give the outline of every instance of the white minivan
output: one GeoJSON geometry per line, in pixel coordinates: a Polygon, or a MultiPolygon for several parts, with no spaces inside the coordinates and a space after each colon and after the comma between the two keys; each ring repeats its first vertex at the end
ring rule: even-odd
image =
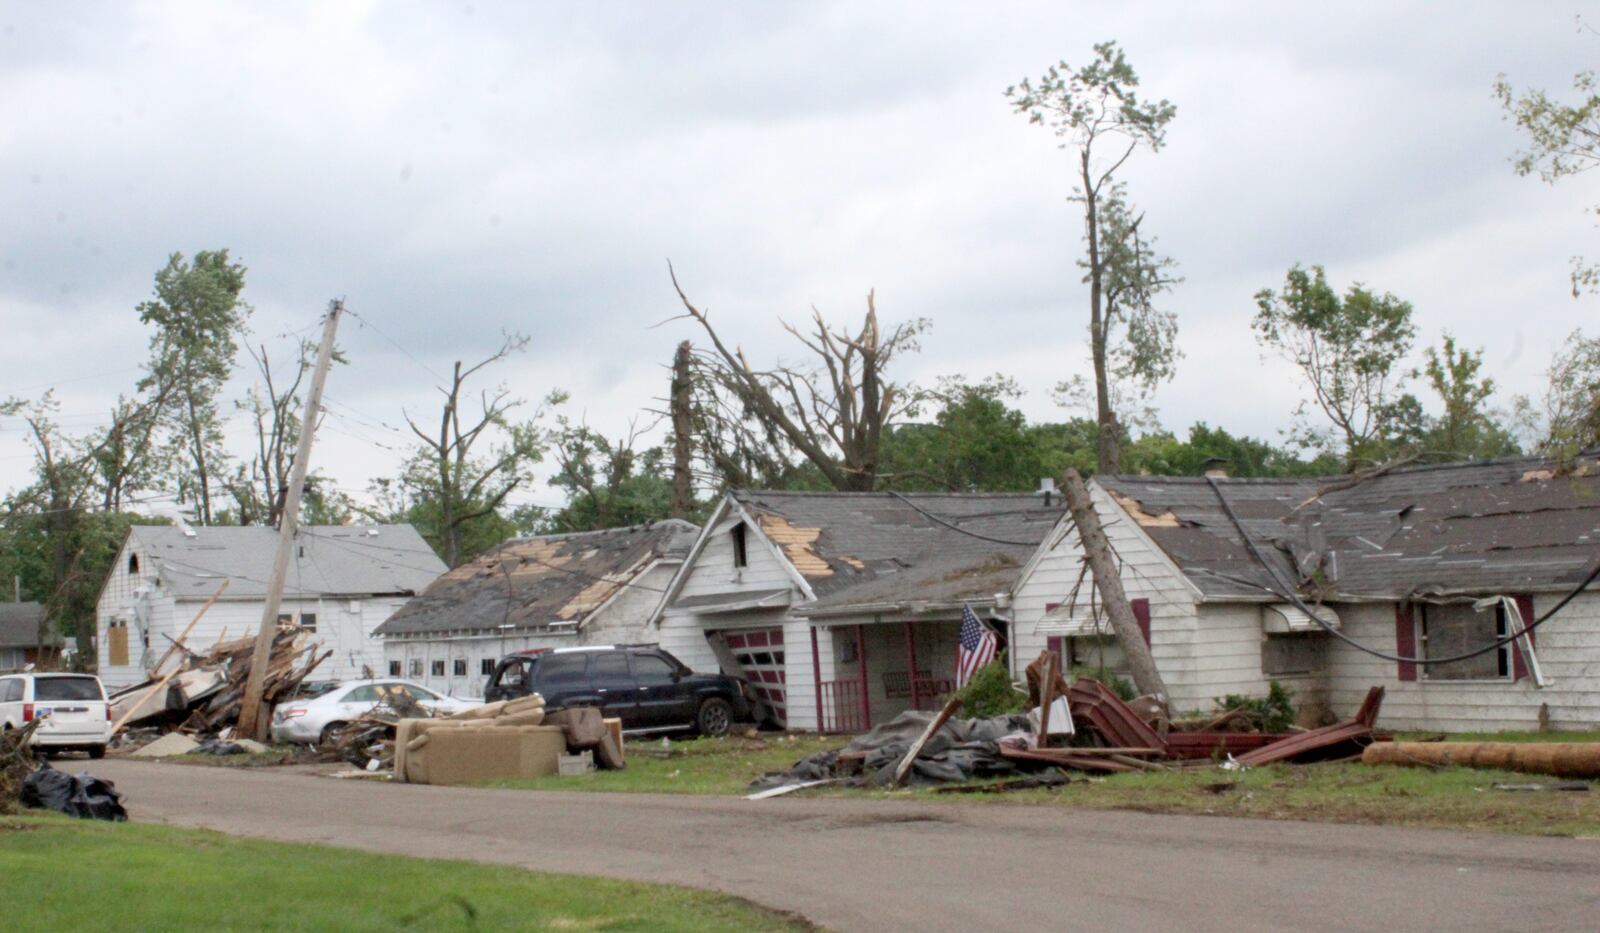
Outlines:
{"type": "Polygon", "coordinates": [[[72,750],[86,751],[92,759],[103,757],[112,733],[109,705],[101,682],[96,675],[63,673],[28,673],[0,676],[0,729],[8,731],[21,728],[29,722],[39,721],[31,743],[38,750],[50,752],[72,750]]]}

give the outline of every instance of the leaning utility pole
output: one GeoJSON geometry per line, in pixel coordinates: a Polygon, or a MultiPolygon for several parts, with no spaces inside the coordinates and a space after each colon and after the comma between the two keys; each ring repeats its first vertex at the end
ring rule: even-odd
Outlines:
{"type": "Polygon", "coordinates": [[[1063,475],[1061,484],[1082,546],[1115,636],[1124,651],[1136,689],[1142,694],[1155,696],[1164,706],[1170,699],[1123,588],[1110,545],[1105,536],[1087,487],[1077,470],[1069,468],[1063,475]]]}
{"type": "Polygon", "coordinates": [[[304,413],[296,452],[291,468],[280,525],[273,569],[266,592],[261,625],[257,634],[245,691],[241,702],[237,735],[266,739],[268,730],[268,717],[260,714],[265,682],[284,584],[296,532],[301,498],[324,387],[331,362],[338,319],[342,311],[342,300],[333,300],[330,304],[304,413]]]}

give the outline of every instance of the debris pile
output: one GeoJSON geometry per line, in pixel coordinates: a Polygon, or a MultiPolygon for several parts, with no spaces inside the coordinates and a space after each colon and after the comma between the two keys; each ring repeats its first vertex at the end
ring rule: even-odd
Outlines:
{"type": "Polygon", "coordinates": [[[1386,738],[1374,729],[1384,690],[1374,686],[1353,719],[1320,729],[1285,733],[1235,732],[1249,725],[1228,713],[1192,731],[1172,731],[1157,703],[1125,702],[1101,682],[1085,678],[1067,685],[1056,668],[1055,656],[1047,652],[1027,668],[1032,713],[980,719],[952,718],[961,701],[953,700],[938,714],[911,710],[836,749],[801,760],[787,771],[763,775],[751,787],[765,796],[820,783],[842,783],[853,786],[937,785],[1027,772],[1004,783],[1016,787],[1032,787],[1064,780],[1063,770],[1096,773],[1122,773],[1220,765],[1226,769],[1282,762],[1304,763],[1357,760],[1372,743],[1386,738]]]}
{"type": "Polygon", "coordinates": [[[462,784],[560,773],[564,756],[576,755],[605,769],[624,767],[620,719],[604,719],[597,708],[575,708],[547,711],[539,693],[518,699],[489,704],[441,719],[404,718],[398,724],[394,741],[394,779],[411,783],[462,784]]]}
{"type": "MultiPolygon", "coordinates": [[[[155,728],[159,732],[179,731],[193,735],[216,735],[236,725],[253,659],[255,639],[250,637],[218,643],[203,655],[192,651],[179,640],[168,654],[181,653],[177,668],[156,678],[167,657],[157,663],[149,681],[114,694],[110,699],[112,720],[118,733],[128,726],[155,728]]],[[[308,631],[297,625],[283,624],[273,634],[264,684],[263,704],[267,707],[290,696],[332,651],[320,652],[321,643],[308,643],[308,631]]]]}
{"type": "Polygon", "coordinates": [[[324,760],[344,761],[372,771],[394,768],[397,727],[402,720],[432,719],[432,713],[403,688],[377,685],[379,701],[359,717],[330,730],[320,751],[324,760]]]}
{"type": "Polygon", "coordinates": [[[8,814],[16,810],[24,782],[34,767],[34,758],[28,742],[39,724],[36,719],[20,729],[0,731],[0,814],[8,814]]]}

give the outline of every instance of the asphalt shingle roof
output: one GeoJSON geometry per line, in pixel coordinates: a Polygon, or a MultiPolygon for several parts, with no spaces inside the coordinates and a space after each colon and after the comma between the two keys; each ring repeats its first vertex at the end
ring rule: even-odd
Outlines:
{"type": "Polygon", "coordinates": [[[855,493],[739,491],[733,495],[808,582],[817,598],[805,608],[816,610],[872,605],[953,604],[969,599],[985,599],[1009,589],[1028,558],[1065,511],[1058,496],[1047,506],[1038,494],[855,493]]]}
{"type": "Polygon", "coordinates": [[[468,563],[445,573],[376,629],[378,635],[405,635],[457,631],[497,630],[504,624],[518,628],[543,627],[555,622],[582,624],[588,616],[624,587],[635,584],[638,577],[658,559],[685,556],[699,529],[686,521],[668,520],[647,525],[570,534],[514,539],[468,563]]]}
{"type": "MultiPolygon", "coordinates": [[[[46,617],[44,606],[37,602],[0,602],[0,648],[28,648],[37,647],[39,643],[39,627],[46,617]]],[[[52,631],[49,635],[51,645],[59,640],[52,631]]]]}
{"type": "MultiPolygon", "coordinates": [[[[285,583],[284,598],[351,597],[418,593],[448,569],[411,525],[307,526],[300,529],[285,583]]],[[[233,600],[263,598],[271,575],[278,535],[277,530],[262,526],[203,526],[191,528],[192,537],[178,526],[134,526],[131,531],[145,560],[151,562],[168,588],[182,599],[208,598],[226,577],[230,582],[223,598],[233,600]]]]}
{"type": "MultiPolygon", "coordinates": [[[[1312,480],[1219,480],[1219,486],[1253,540],[1278,570],[1281,579],[1322,587],[1326,595],[1378,598],[1559,589],[1579,583],[1600,558],[1600,467],[1586,459],[1559,476],[1552,463],[1535,457],[1398,469],[1351,485],[1349,476],[1312,480]]],[[[1116,476],[1098,480],[1209,598],[1262,598],[1270,577],[1251,555],[1204,478],[1116,476]]]]}

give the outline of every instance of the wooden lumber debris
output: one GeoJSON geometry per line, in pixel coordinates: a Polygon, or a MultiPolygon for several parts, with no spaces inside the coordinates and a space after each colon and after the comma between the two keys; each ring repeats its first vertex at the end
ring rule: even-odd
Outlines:
{"type": "Polygon", "coordinates": [[[917,758],[929,741],[962,705],[963,700],[958,696],[951,699],[911,746],[895,770],[891,786],[897,788],[903,785],[917,758]]]}
{"type": "Polygon", "coordinates": [[[1360,754],[1377,739],[1374,728],[1384,694],[1384,687],[1376,686],[1370,689],[1355,717],[1349,721],[1289,736],[1236,757],[1238,764],[1251,767],[1286,761],[1303,763],[1347,759],[1360,754]]]}
{"type": "Polygon", "coordinates": [[[1410,742],[1384,742],[1370,745],[1363,751],[1362,762],[1366,764],[1420,767],[1464,767],[1505,770],[1575,779],[1600,779],[1600,743],[1410,742]]]}

